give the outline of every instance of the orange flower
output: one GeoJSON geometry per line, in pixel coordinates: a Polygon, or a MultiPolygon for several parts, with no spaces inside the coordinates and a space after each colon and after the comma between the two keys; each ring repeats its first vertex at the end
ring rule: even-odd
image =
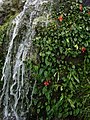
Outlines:
{"type": "Polygon", "coordinates": [[[86,52],[86,48],[84,47],[83,46],[81,50],[83,54],[84,53],[86,52]]]}
{"type": "Polygon", "coordinates": [[[62,14],[61,16],[60,14],[59,18],[58,18],[61,23],[63,20],[62,14]]]}
{"type": "Polygon", "coordinates": [[[81,3],[79,7],[80,11],[84,10],[83,9],[83,7],[81,3]]]}
{"type": "Polygon", "coordinates": [[[46,80],[44,83],[45,86],[48,86],[49,84],[48,80],[47,82],[46,80]]]}
{"type": "Polygon", "coordinates": [[[51,80],[47,80],[49,81],[44,81],[44,85],[47,86],[51,83],[51,80]]]}

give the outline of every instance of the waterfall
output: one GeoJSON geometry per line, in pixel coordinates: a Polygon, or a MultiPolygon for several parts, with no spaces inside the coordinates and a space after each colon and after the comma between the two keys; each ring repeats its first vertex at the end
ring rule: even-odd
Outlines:
{"type": "Polygon", "coordinates": [[[0,4],[1,3],[4,1],[0,0],[0,4]]]}
{"type": "Polygon", "coordinates": [[[36,81],[34,81],[33,88],[31,89],[32,93],[31,91],[30,103],[28,107],[24,110],[25,107],[23,101],[25,95],[26,97],[26,99],[28,105],[28,100],[27,96],[30,88],[29,81],[28,79],[25,79],[25,66],[24,62],[26,59],[27,55],[29,51],[32,46],[32,39],[34,38],[35,34],[35,26],[36,26],[38,22],[40,22],[38,18],[39,18],[44,15],[45,19],[41,24],[45,23],[46,27],[48,23],[49,13],[50,15],[50,10],[48,10],[44,9],[43,5],[48,3],[52,4],[52,1],[50,0],[26,0],[25,4],[22,11],[20,12],[12,22],[12,25],[10,35],[10,41],[8,51],[4,65],[2,73],[2,81],[4,82],[2,90],[2,94],[0,98],[0,102],[3,103],[4,109],[4,120],[26,120],[25,114],[30,111],[29,110],[29,109],[32,103],[33,96],[34,90],[36,83],[36,81]],[[23,30],[22,37],[18,39],[19,32],[23,30]],[[25,29],[24,31],[23,27],[24,25],[25,29]]]}

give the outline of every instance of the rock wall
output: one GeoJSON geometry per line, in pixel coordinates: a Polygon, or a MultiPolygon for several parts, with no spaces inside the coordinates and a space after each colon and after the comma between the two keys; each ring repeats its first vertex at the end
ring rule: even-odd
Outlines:
{"type": "Polygon", "coordinates": [[[2,0],[0,3],[0,25],[2,25],[5,20],[5,19],[8,15],[11,16],[9,15],[13,15],[17,12],[20,12],[21,11],[26,0],[2,0]]]}
{"type": "MultiPolygon", "coordinates": [[[[1,77],[1,71],[4,61],[5,57],[4,59],[5,55],[4,54],[6,53],[9,40],[8,42],[8,38],[6,39],[5,37],[7,33],[6,32],[7,27],[6,29],[6,27],[8,22],[10,22],[10,18],[9,20],[10,17],[16,15],[14,14],[19,13],[22,9],[25,2],[25,0],[0,0],[0,79],[1,77]],[[2,37],[3,35],[4,37],[5,38],[2,37]]],[[[1,106],[0,108],[0,120],[4,119],[3,118],[3,111],[1,106]]],[[[0,80],[0,91],[2,87],[2,82],[0,80]]],[[[1,96],[1,91],[0,94],[1,96]]]]}
{"type": "Polygon", "coordinates": [[[90,0],[83,0],[83,4],[86,6],[90,6],[90,0]]]}

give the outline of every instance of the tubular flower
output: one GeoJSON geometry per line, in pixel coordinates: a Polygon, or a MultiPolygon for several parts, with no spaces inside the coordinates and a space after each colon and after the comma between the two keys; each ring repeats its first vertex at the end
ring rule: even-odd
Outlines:
{"type": "Polygon", "coordinates": [[[61,23],[63,20],[63,18],[61,14],[58,18],[58,19],[61,23]]]}
{"type": "Polygon", "coordinates": [[[86,48],[84,47],[83,46],[81,50],[83,54],[84,53],[86,52],[86,48]]]}
{"type": "Polygon", "coordinates": [[[80,11],[84,10],[83,9],[83,7],[81,3],[79,7],[80,11]]]}
{"type": "Polygon", "coordinates": [[[46,80],[44,83],[45,86],[48,86],[49,84],[48,80],[47,82],[46,80]]]}

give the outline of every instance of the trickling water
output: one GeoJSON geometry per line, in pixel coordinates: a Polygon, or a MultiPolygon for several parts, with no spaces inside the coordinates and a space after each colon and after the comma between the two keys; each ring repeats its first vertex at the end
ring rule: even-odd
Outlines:
{"type": "Polygon", "coordinates": [[[1,3],[4,1],[0,0],[0,4],[1,3]]]}
{"type": "Polygon", "coordinates": [[[25,4],[21,13],[17,15],[15,19],[12,22],[12,28],[10,29],[13,29],[10,34],[11,34],[11,37],[9,46],[8,51],[3,69],[3,74],[2,79],[4,82],[3,88],[2,90],[2,94],[0,98],[1,103],[3,100],[4,110],[4,119],[7,120],[22,120],[26,119],[25,117],[25,113],[29,112],[29,109],[32,104],[33,95],[35,86],[36,85],[36,81],[34,82],[31,94],[30,100],[30,104],[28,105],[28,101],[29,101],[27,97],[30,87],[29,80],[27,79],[25,79],[25,67],[24,62],[30,49],[32,45],[32,39],[34,38],[35,34],[35,27],[39,21],[40,16],[41,17],[45,17],[45,21],[43,18],[43,24],[44,22],[47,27],[48,21],[48,19],[50,14],[50,10],[46,10],[43,6],[43,5],[48,3],[48,2],[52,3],[52,1],[50,0],[27,0],[25,4]],[[22,37],[17,39],[18,35],[20,34],[20,30],[22,30],[23,28],[23,32],[22,37]],[[27,107],[24,111],[25,105],[23,102],[25,97],[28,106],[27,107]],[[24,26],[26,27],[25,31],[22,26],[24,26]],[[15,44],[15,43],[17,43],[16,47],[15,44]]]}

